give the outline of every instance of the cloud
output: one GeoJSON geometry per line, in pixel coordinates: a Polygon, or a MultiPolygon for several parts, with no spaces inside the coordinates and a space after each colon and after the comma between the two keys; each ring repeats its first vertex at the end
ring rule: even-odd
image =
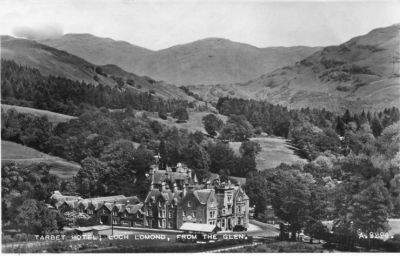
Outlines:
{"type": "Polygon", "coordinates": [[[53,24],[47,24],[49,25],[44,25],[35,28],[24,26],[13,27],[13,35],[17,37],[20,37],[32,40],[37,40],[52,39],[60,37],[63,35],[63,31],[61,27],[57,25],[53,24]]]}

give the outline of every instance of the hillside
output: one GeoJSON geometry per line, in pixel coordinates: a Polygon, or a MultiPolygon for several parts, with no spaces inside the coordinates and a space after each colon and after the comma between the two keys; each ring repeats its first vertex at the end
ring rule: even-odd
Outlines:
{"type": "Polygon", "coordinates": [[[154,91],[155,96],[168,99],[173,98],[185,99],[192,102],[194,99],[185,94],[181,89],[176,86],[156,81],[148,77],[141,77],[127,72],[116,66],[97,66],[81,58],[64,51],[47,46],[31,40],[19,39],[8,36],[1,36],[1,59],[14,60],[17,64],[32,67],[38,69],[43,75],[47,75],[59,76],[74,80],[82,81],[96,85],[99,84],[107,85],[112,87],[121,86],[132,88],[139,92],[145,92],[154,91]]]}
{"type": "Polygon", "coordinates": [[[205,99],[215,101],[221,96],[228,96],[264,100],[294,108],[308,107],[325,108],[335,111],[341,111],[346,108],[356,111],[363,109],[381,110],[386,107],[400,106],[400,80],[399,65],[400,25],[394,25],[389,27],[376,29],[365,35],[354,38],[345,43],[338,46],[327,47],[317,52],[294,65],[278,69],[242,84],[234,84],[210,86],[188,86],[190,90],[205,99]]]}
{"type": "Polygon", "coordinates": [[[45,154],[36,150],[13,142],[1,140],[1,155],[2,165],[11,162],[15,162],[20,165],[25,166],[34,163],[38,163],[43,162],[48,164],[51,166],[50,173],[54,174],[62,178],[69,178],[73,176],[79,171],[80,165],[76,163],[70,162],[63,159],[45,154]]]}
{"type": "Polygon", "coordinates": [[[13,109],[19,113],[29,114],[40,117],[43,116],[47,117],[48,121],[54,124],[57,124],[62,122],[66,122],[72,119],[74,119],[77,117],[62,114],[45,110],[42,110],[33,108],[17,106],[4,104],[1,104],[1,109],[5,111],[7,111],[11,109],[13,109]]]}
{"type": "Polygon", "coordinates": [[[317,51],[320,47],[305,47],[301,46],[291,47],[276,47],[260,48],[219,38],[209,38],[157,51],[152,51],[124,42],[117,41],[107,38],[101,38],[86,34],[67,34],[60,38],[42,41],[42,43],[74,54],[99,65],[114,64],[136,74],[149,76],[155,79],[178,85],[199,84],[210,84],[243,82],[284,66],[291,65],[317,51]]]}

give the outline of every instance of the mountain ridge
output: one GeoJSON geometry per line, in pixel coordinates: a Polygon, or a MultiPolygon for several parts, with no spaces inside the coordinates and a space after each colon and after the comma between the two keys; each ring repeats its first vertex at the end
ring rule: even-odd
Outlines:
{"type": "Polygon", "coordinates": [[[375,29],[364,35],[355,37],[340,45],[326,47],[293,65],[280,68],[243,83],[235,83],[223,85],[197,86],[187,86],[189,90],[203,98],[215,102],[218,97],[225,96],[262,100],[267,100],[274,104],[278,104],[293,108],[311,107],[316,108],[325,108],[340,112],[348,108],[356,111],[364,109],[381,110],[387,107],[400,106],[400,84],[399,59],[394,63],[395,57],[399,58],[400,35],[400,26],[396,24],[388,27],[375,29]]]}
{"type": "Polygon", "coordinates": [[[123,86],[127,88],[133,89],[138,92],[152,92],[158,97],[170,99],[185,99],[191,101],[195,100],[186,94],[176,86],[162,82],[158,82],[151,78],[139,76],[128,72],[118,67],[104,67],[90,63],[89,61],[62,50],[51,47],[32,40],[16,38],[9,36],[1,36],[1,58],[15,61],[17,64],[27,66],[38,69],[43,75],[47,76],[51,75],[64,77],[75,81],[79,81],[89,83],[96,85],[101,84],[113,87],[118,86],[123,86]]]}
{"type": "Polygon", "coordinates": [[[301,59],[320,49],[320,47],[297,46],[289,47],[273,47],[259,48],[250,44],[234,42],[228,39],[212,37],[172,46],[161,50],[153,51],[122,41],[124,46],[116,46],[119,41],[111,40],[90,35],[89,39],[81,40],[82,36],[72,34],[57,39],[45,40],[41,43],[72,53],[98,65],[115,64],[130,72],[140,75],[148,76],[160,80],[177,85],[243,82],[277,68],[292,64],[301,59]]]}

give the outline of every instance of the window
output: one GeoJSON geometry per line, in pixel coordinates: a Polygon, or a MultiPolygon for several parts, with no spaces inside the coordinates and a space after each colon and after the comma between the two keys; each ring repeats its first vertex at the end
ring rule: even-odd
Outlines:
{"type": "Polygon", "coordinates": [[[148,226],[148,224],[147,219],[144,219],[144,225],[147,226],[148,226]]]}
{"type": "Polygon", "coordinates": [[[113,224],[115,224],[113,225],[118,224],[118,220],[117,219],[113,219],[113,224]]]}
{"type": "Polygon", "coordinates": [[[241,213],[241,208],[243,207],[239,206],[238,209],[238,213],[241,213]]]}
{"type": "Polygon", "coordinates": [[[158,206],[161,207],[162,207],[162,205],[161,201],[159,201],[158,206]]]}
{"type": "Polygon", "coordinates": [[[164,218],[162,221],[162,228],[165,228],[166,226],[166,220],[164,218]]]}
{"type": "Polygon", "coordinates": [[[210,218],[214,218],[215,216],[215,211],[210,211],[210,218]]]}
{"type": "Polygon", "coordinates": [[[222,214],[225,214],[225,209],[223,209],[222,212],[222,214]]]}
{"type": "Polygon", "coordinates": [[[191,207],[192,206],[192,202],[190,201],[188,201],[188,207],[191,207]]]}
{"type": "Polygon", "coordinates": [[[88,214],[93,214],[93,210],[92,209],[88,209],[88,214]]]}
{"type": "Polygon", "coordinates": [[[162,217],[165,218],[166,216],[166,210],[164,210],[166,209],[162,210],[162,217]]]}
{"type": "Polygon", "coordinates": [[[192,215],[193,218],[196,218],[196,212],[193,212],[192,215]]]}
{"type": "Polygon", "coordinates": [[[117,216],[118,214],[118,212],[117,211],[113,211],[113,216],[117,216]]]}
{"type": "Polygon", "coordinates": [[[168,216],[170,218],[172,218],[173,214],[172,210],[170,210],[168,216]]]}
{"type": "Polygon", "coordinates": [[[232,199],[232,196],[228,196],[227,198],[229,203],[232,199]]]}
{"type": "Polygon", "coordinates": [[[161,221],[161,220],[158,220],[158,227],[161,228],[161,224],[162,226],[161,221]]]}
{"type": "Polygon", "coordinates": [[[225,219],[222,219],[222,227],[225,227],[225,219]]]}
{"type": "Polygon", "coordinates": [[[182,214],[183,217],[187,216],[186,215],[186,211],[183,211],[182,214]]]}
{"type": "Polygon", "coordinates": [[[173,222],[171,221],[169,221],[168,226],[170,228],[174,227],[173,226],[173,222]]]}

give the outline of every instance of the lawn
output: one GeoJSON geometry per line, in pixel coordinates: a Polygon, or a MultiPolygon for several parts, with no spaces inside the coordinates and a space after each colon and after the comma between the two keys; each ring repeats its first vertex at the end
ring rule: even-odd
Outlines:
{"type": "Polygon", "coordinates": [[[46,163],[50,165],[50,173],[54,174],[62,178],[69,178],[73,176],[79,171],[80,165],[76,163],[70,162],[58,157],[51,156],[36,150],[13,142],[1,140],[1,153],[2,165],[11,162],[15,162],[22,166],[26,166],[33,163],[38,163],[42,162],[46,163]]]}
{"type": "MultiPolygon", "coordinates": [[[[211,112],[200,112],[188,110],[189,118],[190,119],[183,123],[176,123],[176,119],[175,119],[170,116],[168,116],[167,120],[164,120],[158,117],[158,113],[155,112],[137,111],[137,114],[140,115],[145,112],[149,118],[153,120],[155,120],[167,126],[172,127],[176,127],[179,129],[186,129],[190,132],[200,131],[201,132],[206,133],[204,126],[202,122],[203,117],[209,114],[211,114],[211,112]]],[[[215,115],[220,119],[225,122],[227,121],[227,117],[223,115],[212,113],[215,115]]]]}
{"type": "Polygon", "coordinates": [[[288,141],[283,138],[277,137],[272,137],[262,136],[258,137],[249,139],[259,143],[262,149],[260,153],[256,157],[256,162],[258,170],[263,170],[276,167],[282,163],[292,164],[299,161],[304,162],[306,161],[295,154],[293,150],[288,143],[288,141]]]}
{"type": "Polygon", "coordinates": [[[48,118],[49,122],[56,124],[62,122],[66,122],[72,119],[74,119],[77,117],[57,113],[49,111],[26,107],[16,106],[12,105],[2,104],[1,106],[2,110],[7,111],[10,109],[14,109],[19,113],[31,114],[35,116],[40,116],[38,117],[44,116],[48,118]]]}
{"type": "MultiPolygon", "coordinates": [[[[249,139],[259,143],[262,149],[261,150],[256,157],[256,164],[258,170],[263,170],[276,167],[282,163],[292,164],[298,161],[307,161],[302,159],[295,154],[293,150],[288,143],[284,138],[276,137],[271,137],[264,135],[257,137],[249,139]]],[[[240,156],[239,150],[242,142],[230,142],[229,144],[233,151],[234,151],[235,155],[240,156]]]]}

